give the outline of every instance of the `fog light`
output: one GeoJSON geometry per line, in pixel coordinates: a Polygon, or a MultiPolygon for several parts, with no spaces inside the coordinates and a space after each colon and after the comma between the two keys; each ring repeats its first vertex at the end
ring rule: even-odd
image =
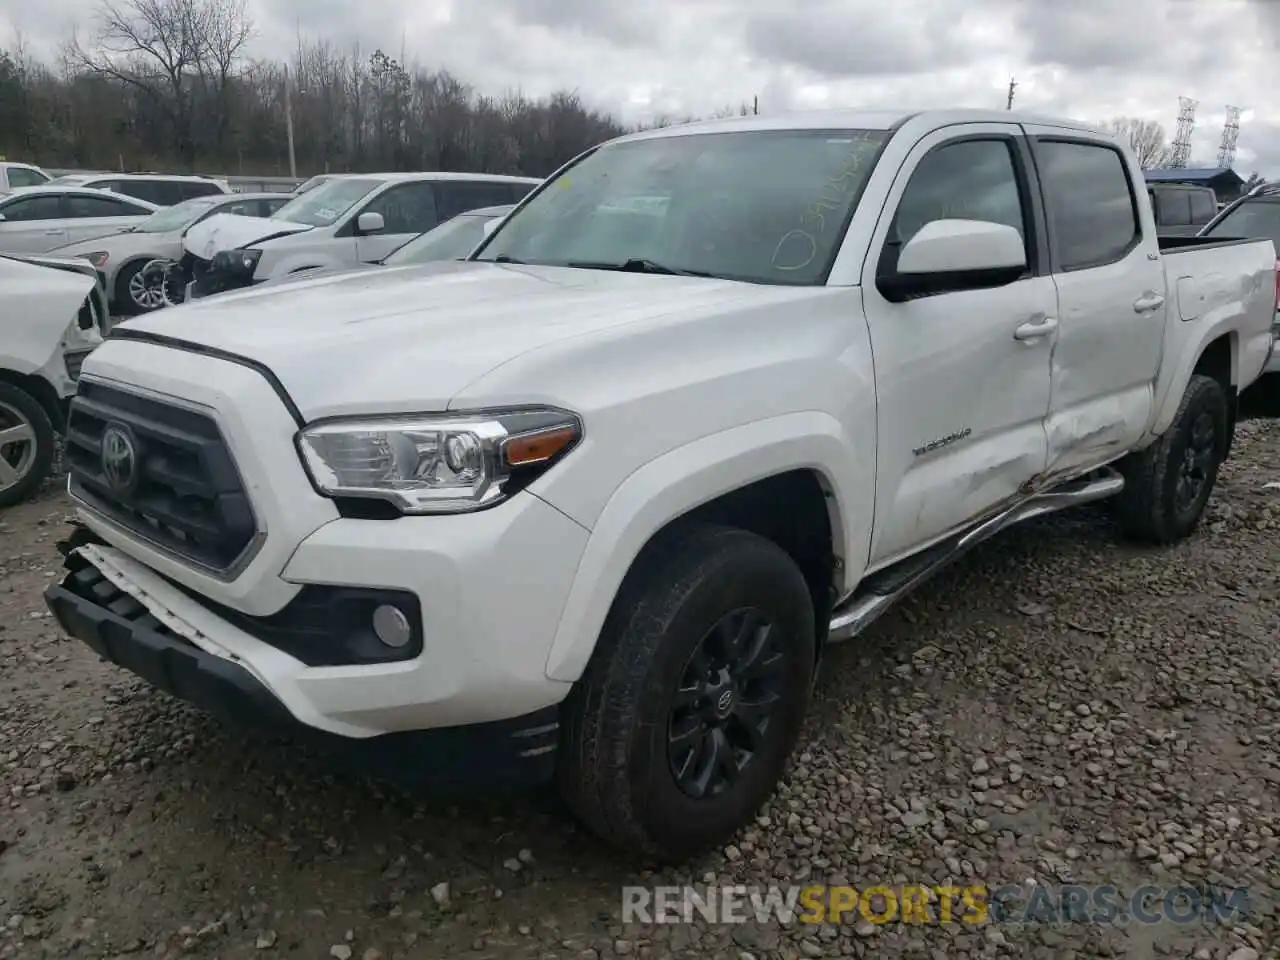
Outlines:
{"type": "Polygon", "coordinates": [[[372,619],[372,627],[377,638],[388,647],[399,648],[406,646],[410,642],[412,635],[411,625],[405,614],[396,606],[384,604],[378,606],[374,611],[372,619]]]}

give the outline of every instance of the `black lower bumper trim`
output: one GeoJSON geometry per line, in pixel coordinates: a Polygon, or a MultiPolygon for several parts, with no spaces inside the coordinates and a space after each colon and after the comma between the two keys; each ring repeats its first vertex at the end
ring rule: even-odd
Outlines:
{"type": "Polygon", "coordinates": [[[85,559],[73,553],[67,557],[68,576],[44,592],[47,604],[63,629],[108,661],[129,670],[162,691],[239,725],[281,733],[321,750],[326,757],[364,773],[415,784],[480,786],[533,784],[549,779],[553,771],[559,732],[559,712],[556,706],[505,721],[420,731],[390,733],[366,739],[347,738],[316,729],[297,720],[279,700],[246,669],[232,661],[205,652],[166,627],[132,597],[119,590],[85,559]]]}

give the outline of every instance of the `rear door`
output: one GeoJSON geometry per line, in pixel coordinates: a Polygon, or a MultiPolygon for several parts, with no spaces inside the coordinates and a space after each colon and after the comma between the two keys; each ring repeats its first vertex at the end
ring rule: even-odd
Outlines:
{"type": "Polygon", "coordinates": [[[29,253],[42,253],[68,242],[67,231],[62,216],[61,197],[57,194],[44,194],[26,197],[18,194],[0,201],[0,252],[29,253]]]}
{"type": "Polygon", "coordinates": [[[129,202],[128,198],[115,196],[104,192],[100,195],[87,194],[68,194],[62,199],[67,233],[71,242],[114,234],[134,225],[150,215],[152,211],[129,202]]]}
{"type": "Polygon", "coordinates": [[[444,222],[462,213],[485,207],[503,205],[512,203],[512,185],[506,182],[490,181],[447,180],[436,182],[436,200],[440,223],[444,222]]]}
{"type": "Polygon", "coordinates": [[[1066,134],[1053,127],[1027,126],[1045,200],[1050,260],[1057,291],[1059,327],[1053,357],[1052,395],[1047,423],[1049,472],[1060,473],[1099,465],[1121,454],[1144,434],[1153,411],[1154,386],[1163,347],[1166,311],[1164,271],[1154,224],[1139,202],[1143,175],[1114,144],[1066,134]]]}

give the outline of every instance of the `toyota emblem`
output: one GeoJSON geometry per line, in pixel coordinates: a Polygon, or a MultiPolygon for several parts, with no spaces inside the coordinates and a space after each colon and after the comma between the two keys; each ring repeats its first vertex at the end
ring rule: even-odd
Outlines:
{"type": "Polygon", "coordinates": [[[127,495],[137,487],[139,460],[137,446],[130,430],[122,425],[110,424],[103,431],[101,442],[101,464],[104,476],[112,491],[119,495],[127,495]]]}
{"type": "Polygon", "coordinates": [[[716,704],[717,712],[721,714],[726,715],[730,712],[734,701],[734,696],[732,690],[726,690],[720,694],[716,704]]]}

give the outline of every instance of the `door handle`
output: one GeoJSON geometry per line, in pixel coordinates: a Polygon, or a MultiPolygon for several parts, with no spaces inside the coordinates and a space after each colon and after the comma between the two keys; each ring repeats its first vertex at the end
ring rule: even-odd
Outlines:
{"type": "Polygon", "coordinates": [[[1158,294],[1150,293],[1144,295],[1136,300],[1133,305],[1135,312],[1140,314],[1153,311],[1159,308],[1165,303],[1165,296],[1158,294]]]}
{"type": "Polygon", "coordinates": [[[1036,320],[1026,322],[1018,326],[1013,333],[1014,340],[1026,342],[1031,341],[1051,335],[1059,327],[1056,318],[1042,317],[1036,320]]]}

